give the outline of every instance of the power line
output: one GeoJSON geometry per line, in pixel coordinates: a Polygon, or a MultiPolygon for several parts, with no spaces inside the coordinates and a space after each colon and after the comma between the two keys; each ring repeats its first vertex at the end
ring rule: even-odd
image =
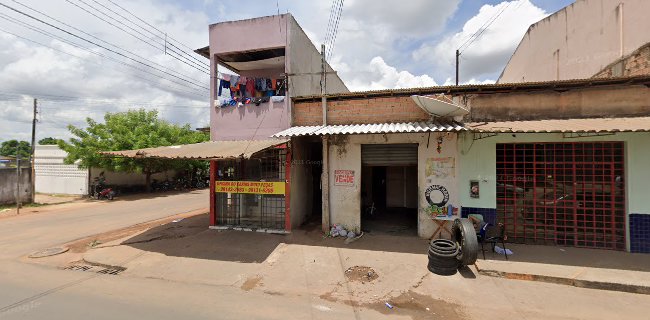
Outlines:
{"type": "MultiPolygon", "coordinates": [[[[163,35],[166,35],[166,33],[160,30],[139,17],[123,7],[111,0],[106,0],[137,19],[158,32],[163,35]]],[[[171,36],[168,38],[178,43],[193,52],[194,49],[173,38],[171,36]]]]}
{"type": "Polygon", "coordinates": [[[491,18],[486,21],[481,28],[480,28],[462,45],[458,49],[461,54],[479,38],[501,15],[513,2],[508,2],[506,6],[491,18]]]}
{"type": "MultiPolygon", "coordinates": [[[[167,54],[165,45],[160,45],[147,40],[140,37],[109,21],[97,15],[85,8],[69,0],[65,0],[69,3],[101,20],[114,27],[145,43],[157,50],[163,51],[167,54]]],[[[82,0],[77,0],[80,2],[91,8],[112,20],[132,30],[143,37],[148,37],[141,32],[127,25],[93,6],[82,0]]],[[[179,58],[179,55],[176,55],[169,53],[169,56],[191,67],[204,73],[209,75],[209,69],[192,61],[187,61],[179,58]]],[[[172,49],[170,51],[175,53],[172,49]]]]}
{"type": "Polygon", "coordinates": [[[191,78],[190,76],[184,75],[176,71],[172,71],[168,72],[152,66],[152,64],[167,69],[166,67],[123,48],[95,36],[89,33],[70,25],[40,11],[15,0],[11,0],[18,4],[53,20],[59,23],[84,34],[103,43],[104,43],[135,57],[148,62],[143,62],[115,50],[99,44],[94,41],[89,40],[53,24],[33,16],[10,6],[0,3],[0,5],[20,14],[65,33],[113,53],[138,63],[149,67],[153,69],[204,89],[209,90],[207,87],[171,73],[169,72],[174,72],[184,77],[191,78]]]}
{"type": "Polygon", "coordinates": [[[329,56],[330,58],[333,53],[335,44],[337,36],[339,23],[341,18],[344,0],[340,0],[340,4],[337,15],[336,16],[336,20],[334,26],[333,34],[333,38],[331,38],[331,42],[329,46],[329,56]]]}
{"type": "MultiPolygon", "coordinates": [[[[117,63],[125,66],[160,78],[158,75],[147,70],[125,63],[124,62],[83,47],[52,34],[42,30],[42,29],[36,27],[32,28],[25,26],[26,27],[43,34],[49,35],[54,38],[70,45],[107,59],[111,60],[117,63]],[[41,30],[39,31],[33,29],[35,29],[41,30]]],[[[12,35],[16,37],[50,49],[57,52],[72,56],[78,59],[88,61],[92,63],[104,67],[101,64],[86,58],[67,52],[28,38],[19,35],[0,28],[0,31],[12,35]]],[[[171,89],[179,92],[183,92],[187,94],[194,95],[203,94],[198,91],[190,92],[192,91],[186,91],[182,89],[176,88],[156,82],[154,80],[133,74],[130,75],[153,84],[158,85],[166,86],[171,89]]],[[[199,90],[194,88],[173,80],[161,78],[181,86],[190,90],[199,90]]],[[[19,22],[11,21],[10,22],[18,23],[19,22]]]]}
{"type": "MultiPolygon", "coordinates": [[[[187,52],[173,44],[168,38],[174,40],[171,37],[154,27],[153,29],[160,32],[164,37],[155,33],[137,23],[117,12],[109,8],[103,4],[96,0],[91,0],[94,2],[125,20],[156,37],[164,41],[165,45],[168,45],[180,51],[180,53],[184,54],[191,59],[205,66],[209,71],[210,65],[203,60],[198,59],[195,55],[194,50],[190,48],[190,52],[187,52]]],[[[134,16],[141,21],[144,21],[133,14],[127,11],[130,14],[134,16]]],[[[111,1],[109,1],[119,8],[125,10],[111,1]]],[[[148,22],[147,25],[152,26],[148,22]]]]}

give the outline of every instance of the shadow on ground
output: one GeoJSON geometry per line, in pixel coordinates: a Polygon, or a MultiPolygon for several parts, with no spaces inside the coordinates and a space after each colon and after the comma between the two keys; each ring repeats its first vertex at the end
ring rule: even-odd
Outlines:
{"type": "Polygon", "coordinates": [[[379,251],[426,254],[429,241],[413,236],[374,235],[366,234],[358,240],[349,244],[345,244],[343,238],[330,238],[324,237],[320,229],[320,225],[312,222],[298,229],[287,235],[281,235],[256,232],[210,230],[206,227],[209,223],[207,213],[150,229],[143,233],[123,241],[122,244],[146,251],[161,253],[170,256],[251,263],[262,263],[280,243],[379,251]]]}
{"type": "MultiPolygon", "coordinates": [[[[92,198],[87,198],[88,201],[104,201],[109,202],[111,201],[115,202],[128,201],[136,201],[146,199],[151,199],[162,198],[182,194],[192,193],[195,194],[200,194],[203,192],[207,192],[206,189],[192,189],[190,190],[178,190],[161,192],[141,193],[122,194],[118,194],[113,200],[105,200],[107,199],[96,200],[92,198]]],[[[206,203],[208,201],[206,197],[206,203]]]]}
{"type": "MultiPolygon", "coordinates": [[[[210,230],[206,227],[209,223],[207,213],[156,227],[123,241],[122,244],[146,251],[156,252],[170,256],[226,261],[234,261],[248,263],[261,263],[271,254],[280,243],[379,251],[421,254],[426,254],[429,241],[413,236],[403,236],[367,233],[357,241],[347,244],[340,238],[323,237],[318,221],[313,221],[287,235],[282,235],[254,232],[210,230]]],[[[551,246],[511,244],[506,243],[507,248],[515,253],[508,258],[512,261],[629,270],[650,272],[650,255],[606,250],[551,246]]],[[[491,260],[505,261],[504,256],[489,252],[490,247],[486,245],[486,259],[491,260]]],[[[479,251],[479,261],[483,256],[479,251]]]]}
{"type": "MultiPolygon", "coordinates": [[[[513,255],[508,256],[509,261],[537,263],[561,265],[587,267],[640,271],[650,272],[650,254],[643,254],[609,250],[568,247],[518,244],[510,244],[506,242],[506,248],[513,250],[513,255]]],[[[505,257],[490,251],[491,246],[485,245],[486,251],[485,256],[487,260],[505,261],[505,257]]],[[[481,252],[479,252],[479,260],[483,258],[481,252]]]]}

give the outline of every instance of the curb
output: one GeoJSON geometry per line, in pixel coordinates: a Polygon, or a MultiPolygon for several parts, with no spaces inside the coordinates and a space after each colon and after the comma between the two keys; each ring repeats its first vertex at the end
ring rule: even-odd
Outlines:
{"type": "Polygon", "coordinates": [[[554,284],[567,285],[582,288],[604,290],[640,294],[650,295],[650,287],[631,284],[627,284],[608,282],[575,279],[562,277],[549,276],[534,274],[517,273],[500,271],[496,270],[481,269],[478,264],[474,264],[479,274],[487,276],[501,278],[517,280],[534,281],[550,283],[554,284]]]}

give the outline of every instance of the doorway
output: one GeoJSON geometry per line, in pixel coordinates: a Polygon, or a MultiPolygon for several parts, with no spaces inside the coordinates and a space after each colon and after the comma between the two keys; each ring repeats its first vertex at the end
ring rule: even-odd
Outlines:
{"type": "Polygon", "coordinates": [[[383,144],[381,145],[362,145],[362,165],[361,188],[362,202],[361,228],[363,232],[408,236],[417,235],[417,187],[417,144],[383,144]]]}

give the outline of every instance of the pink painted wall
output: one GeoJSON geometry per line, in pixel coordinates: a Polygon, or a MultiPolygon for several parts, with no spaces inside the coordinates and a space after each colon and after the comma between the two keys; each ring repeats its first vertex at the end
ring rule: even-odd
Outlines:
{"type": "Polygon", "coordinates": [[[650,20],[647,15],[650,11],[650,0],[578,0],[573,4],[532,25],[527,32],[497,82],[503,83],[560,80],[586,78],[590,78],[614,61],[634,51],[650,40],[650,20]]]}
{"type": "MultiPolygon", "coordinates": [[[[215,101],[211,100],[211,140],[236,140],[269,139],[270,136],[291,126],[291,96],[320,94],[320,84],[321,60],[319,52],[293,17],[288,14],[237,21],[217,23],[210,26],[210,53],[212,74],[216,74],[215,56],[222,54],[285,47],[285,69],[246,71],[240,75],[272,78],[280,73],[289,74],[288,95],[283,102],[269,103],[258,106],[248,105],[237,107],[215,108],[215,101]]],[[[328,74],[328,93],[348,92],[347,88],[336,74],[328,74]]],[[[215,97],[215,92],[217,83],[214,78],[211,84],[211,97],[215,97]]]]}
{"type": "MultiPolygon", "coordinates": [[[[211,140],[247,140],[268,139],[272,135],[289,127],[290,119],[288,108],[288,99],[282,102],[270,103],[264,103],[259,106],[252,104],[237,107],[215,108],[215,101],[211,99],[211,140]]],[[[211,64],[212,74],[216,74],[215,56],[219,54],[272,48],[285,47],[287,39],[287,20],[289,16],[285,15],[256,18],[246,20],[218,23],[209,26],[211,64]]],[[[251,76],[266,77],[277,72],[286,72],[286,70],[259,70],[259,73],[251,72],[243,72],[243,76],[251,76]]],[[[216,83],[215,78],[211,83],[211,97],[215,97],[216,83]]]]}

